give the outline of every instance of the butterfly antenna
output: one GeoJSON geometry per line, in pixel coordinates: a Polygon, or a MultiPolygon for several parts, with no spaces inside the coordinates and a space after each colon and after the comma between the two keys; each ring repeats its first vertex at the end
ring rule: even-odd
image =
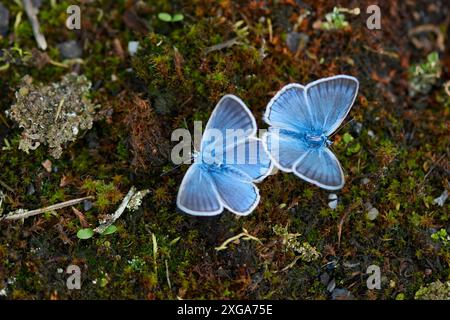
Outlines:
{"type": "MultiPolygon", "coordinates": [[[[163,172],[160,176],[161,177],[170,173],[174,171],[180,167],[180,166],[184,164],[185,163],[180,163],[182,164],[177,165],[168,171],[167,172],[163,172]]],[[[191,156],[190,162],[192,163],[193,159],[194,161],[194,156],[191,156]]]]}
{"type": "Polygon", "coordinates": [[[178,165],[177,165],[173,168],[168,171],[162,173],[160,176],[161,177],[172,172],[180,167],[182,164],[178,165]]]}
{"type": "Polygon", "coordinates": [[[328,137],[330,138],[332,137],[341,130],[352,122],[355,121],[355,118],[350,119],[347,123],[346,123],[339,128],[331,135],[328,137]]]}
{"type": "Polygon", "coordinates": [[[335,153],[337,153],[332,144],[331,144],[327,147],[333,151],[333,153],[337,154],[335,153]]]}

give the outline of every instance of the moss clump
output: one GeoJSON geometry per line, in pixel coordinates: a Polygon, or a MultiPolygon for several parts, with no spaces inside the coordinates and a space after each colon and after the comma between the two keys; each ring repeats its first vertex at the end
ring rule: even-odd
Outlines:
{"type": "Polygon", "coordinates": [[[196,23],[174,31],[168,36],[151,33],[142,42],[139,50],[133,61],[133,66],[138,76],[146,82],[149,93],[153,100],[152,104],[158,114],[167,114],[177,111],[187,103],[201,105],[206,99],[213,103],[223,94],[233,92],[238,94],[248,82],[249,76],[255,73],[259,62],[259,53],[256,48],[242,43],[223,49],[212,49],[230,39],[236,37],[236,33],[231,25],[226,28],[218,28],[214,21],[206,19],[201,19],[196,23]]]}
{"type": "Polygon", "coordinates": [[[450,300],[450,282],[443,283],[439,280],[432,283],[425,287],[422,287],[416,292],[415,297],[416,300],[450,300]]]}
{"type": "Polygon", "coordinates": [[[409,92],[411,96],[415,96],[420,93],[421,94],[428,94],[431,90],[433,86],[437,83],[441,75],[442,68],[441,64],[439,60],[439,56],[437,52],[431,52],[427,57],[426,61],[420,64],[414,65],[408,69],[409,87],[409,92]]]}
{"type": "Polygon", "coordinates": [[[95,107],[87,97],[91,84],[86,77],[73,74],[69,74],[64,76],[61,82],[53,83],[47,86],[37,86],[33,84],[31,76],[25,76],[19,89],[16,93],[16,102],[7,113],[24,131],[18,148],[28,153],[28,152],[37,148],[42,144],[48,145],[49,149],[50,155],[57,159],[61,157],[64,144],[70,141],[75,141],[80,131],[90,129],[93,124],[95,107]]]}

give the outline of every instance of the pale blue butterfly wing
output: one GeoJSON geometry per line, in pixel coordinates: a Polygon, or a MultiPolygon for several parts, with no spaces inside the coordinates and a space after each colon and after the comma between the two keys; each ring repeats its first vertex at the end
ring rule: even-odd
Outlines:
{"type": "Polygon", "coordinates": [[[300,131],[309,130],[314,127],[312,112],[307,104],[304,85],[296,84],[289,84],[282,88],[271,101],[266,109],[264,117],[265,122],[273,127],[286,129],[287,130],[300,131]]]}
{"type": "Polygon", "coordinates": [[[254,137],[249,137],[237,143],[233,143],[225,149],[225,151],[222,156],[223,158],[222,162],[228,166],[238,169],[240,172],[244,173],[250,177],[253,182],[260,182],[272,171],[272,162],[269,156],[265,150],[262,141],[254,137]]]}
{"type": "Polygon", "coordinates": [[[217,153],[221,153],[229,144],[226,140],[228,130],[237,135],[239,140],[245,139],[247,137],[256,135],[257,127],[255,119],[250,110],[249,110],[241,99],[233,95],[228,94],[222,97],[215,108],[205,128],[200,148],[204,152],[208,152],[208,148],[215,148],[217,153]]]}
{"type": "Polygon", "coordinates": [[[252,212],[259,202],[260,198],[258,188],[252,183],[252,179],[247,175],[231,166],[227,166],[217,170],[211,170],[210,174],[214,180],[217,191],[222,203],[225,208],[234,213],[240,215],[247,215],[252,212]]]}
{"type": "Polygon", "coordinates": [[[276,128],[269,128],[269,131],[264,135],[262,139],[264,144],[269,151],[274,161],[280,169],[286,172],[292,172],[295,162],[307,152],[309,147],[300,140],[291,135],[287,133],[292,131],[276,128]]]}
{"type": "Polygon", "coordinates": [[[314,121],[314,130],[322,130],[327,137],[334,132],[341,124],[350,110],[355,100],[359,85],[357,79],[349,76],[342,75],[329,78],[320,79],[307,85],[306,90],[307,101],[310,109],[311,109],[314,121]]]}
{"type": "Polygon", "coordinates": [[[253,211],[260,199],[259,191],[253,182],[258,182],[268,175],[271,170],[272,162],[263,147],[261,141],[256,138],[256,122],[251,112],[240,99],[232,95],[226,95],[218,103],[206,127],[201,144],[201,149],[195,163],[192,167],[198,166],[200,173],[196,176],[190,172],[191,167],[183,180],[179,191],[177,204],[180,209],[190,214],[197,215],[212,215],[219,214],[225,208],[238,215],[246,215],[253,211]],[[204,193],[202,196],[197,193],[204,193]]]}
{"type": "Polygon", "coordinates": [[[331,190],[337,190],[342,188],[344,184],[344,175],[341,166],[333,153],[326,147],[310,150],[297,160],[293,167],[293,171],[297,176],[320,187],[331,190]]]}
{"type": "Polygon", "coordinates": [[[215,184],[207,170],[200,164],[194,163],[187,171],[180,186],[177,198],[177,206],[186,213],[203,216],[210,216],[220,214],[223,210],[223,206],[220,200],[216,189],[215,184]]]}
{"type": "Polygon", "coordinates": [[[290,84],[281,89],[268,105],[265,116],[266,122],[272,126],[263,139],[264,146],[274,162],[281,170],[294,173],[305,180],[326,189],[334,190],[342,188],[344,184],[344,177],[340,163],[327,146],[327,137],[336,130],[345,118],[355,100],[359,85],[356,78],[343,75],[321,79],[304,86],[297,84],[290,84]]]}

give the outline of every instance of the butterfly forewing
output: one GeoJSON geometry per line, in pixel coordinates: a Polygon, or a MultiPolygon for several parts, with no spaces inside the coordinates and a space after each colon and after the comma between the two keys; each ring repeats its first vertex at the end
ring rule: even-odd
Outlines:
{"type": "Polygon", "coordinates": [[[231,167],[226,167],[219,171],[212,171],[211,174],[221,201],[226,208],[236,214],[241,215],[247,215],[252,212],[258,203],[260,198],[258,188],[254,185],[249,177],[238,170],[231,167]]]}
{"type": "Polygon", "coordinates": [[[255,135],[257,129],[256,122],[253,116],[242,100],[233,95],[225,95],[218,103],[211,116],[206,126],[201,145],[201,151],[206,151],[207,146],[212,143],[215,145],[208,148],[213,149],[218,153],[222,152],[231,143],[225,139],[231,135],[238,136],[239,141],[247,137],[255,135]],[[220,135],[220,139],[215,138],[220,135]]]}
{"type": "Polygon", "coordinates": [[[307,103],[304,86],[297,84],[289,84],[282,88],[269,103],[264,116],[264,120],[270,125],[274,127],[301,132],[301,131],[310,130],[314,126],[312,114],[312,111],[307,103]]]}
{"type": "Polygon", "coordinates": [[[309,107],[312,111],[314,127],[313,125],[314,130],[321,132],[328,136],[338,128],[347,115],[355,100],[359,85],[357,79],[353,77],[341,75],[339,76],[328,78],[318,80],[307,85],[306,95],[309,107]]]}

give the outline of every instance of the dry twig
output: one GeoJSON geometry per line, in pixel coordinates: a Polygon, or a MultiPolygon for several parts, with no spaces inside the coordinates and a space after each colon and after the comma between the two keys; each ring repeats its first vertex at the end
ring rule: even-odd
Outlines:
{"type": "Polygon", "coordinates": [[[63,202],[58,204],[52,205],[47,207],[34,210],[27,210],[21,209],[11,212],[4,216],[0,217],[0,221],[5,220],[18,220],[23,219],[43,213],[57,210],[77,204],[89,199],[93,199],[94,198],[91,196],[75,199],[63,202]]]}

